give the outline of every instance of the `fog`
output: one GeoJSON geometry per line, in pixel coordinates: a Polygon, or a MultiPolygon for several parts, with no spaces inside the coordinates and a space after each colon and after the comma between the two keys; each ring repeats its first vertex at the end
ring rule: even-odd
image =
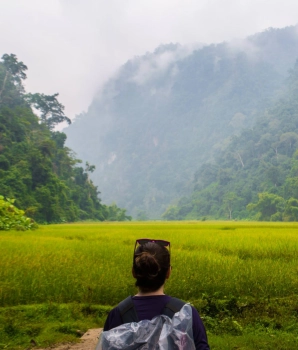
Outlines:
{"type": "MultiPolygon", "coordinates": [[[[263,30],[269,27],[281,27],[297,24],[298,3],[294,0],[265,0],[186,0],[182,1],[174,0],[126,0],[59,0],[1,0],[0,23],[0,30],[2,34],[0,39],[1,55],[5,53],[13,53],[29,67],[26,89],[32,92],[42,92],[47,94],[60,93],[60,101],[66,106],[66,114],[71,118],[87,109],[95,93],[119,66],[131,58],[152,51],[161,44],[178,43],[191,48],[194,43],[213,43],[232,40],[237,46],[238,39],[263,30]]],[[[156,62],[148,61],[147,66],[142,66],[134,80],[140,84],[147,80],[152,72],[163,71],[172,60],[171,54],[165,54],[156,62]]]]}

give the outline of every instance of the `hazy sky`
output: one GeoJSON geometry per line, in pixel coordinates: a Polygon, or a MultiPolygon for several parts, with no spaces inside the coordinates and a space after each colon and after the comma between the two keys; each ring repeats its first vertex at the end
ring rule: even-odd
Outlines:
{"type": "Polygon", "coordinates": [[[147,51],[151,51],[160,44],[170,42],[184,44],[200,42],[208,43],[226,41],[247,36],[271,27],[283,27],[297,24],[298,0],[148,0],[0,0],[0,57],[5,53],[13,53],[29,67],[26,85],[28,91],[50,94],[60,92],[60,102],[65,105],[67,115],[71,118],[88,108],[96,90],[111,76],[119,66],[134,56],[143,54],[147,51]]]}

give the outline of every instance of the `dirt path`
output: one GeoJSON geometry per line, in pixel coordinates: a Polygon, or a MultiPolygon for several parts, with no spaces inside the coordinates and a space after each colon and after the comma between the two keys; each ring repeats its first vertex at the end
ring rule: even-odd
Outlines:
{"type": "Polygon", "coordinates": [[[91,329],[86,332],[81,338],[81,342],[77,343],[62,344],[56,347],[49,348],[43,349],[46,350],[94,350],[96,345],[98,341],[99,336],[102,331],[102,327],[97,329],[91,329]]]}

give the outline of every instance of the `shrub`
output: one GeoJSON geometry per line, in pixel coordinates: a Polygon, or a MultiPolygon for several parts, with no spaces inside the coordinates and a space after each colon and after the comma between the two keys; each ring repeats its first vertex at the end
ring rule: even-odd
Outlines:
{"type": "Polygon", "coordinates": [[[0,230],[8,230],[12,229],[21,230],[25,230],[34,229],[38,227],[34,220],[25,216],[25,212],[17,208],[14,204],[15,200],[13,199],[5,198],[0,195],[0,230]]]}

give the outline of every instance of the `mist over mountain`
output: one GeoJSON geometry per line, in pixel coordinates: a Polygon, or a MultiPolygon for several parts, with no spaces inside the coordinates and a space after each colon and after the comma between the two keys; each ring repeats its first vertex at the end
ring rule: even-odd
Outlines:
{"type": "Polygon", "coordinates": [[[169,205],[179,198],[192,193],[194,174],[204,162],[212,160],[229,136],[239,134],[243,128],[252,127],[257,117],[273,103],[283,92],[285,78],[289,69],[293,66],[298,56],[298,42],[297,27],[289,27],[281,29],[270,29],[242,40],[214,45],[199,45],[193,49],[176,44],[162,45],[153,52],[132,59],[122,66],[117,73],[94,99],[87,112],[80,115],[71,126],[65,129],[67,136],[67,145],[76,151],[79,158],[89,161],[97,167],[92,176],[93,181],[101,190],[101,196],[104,202],[115,202],[135,217],[159,218],[169,205]]]}
{"type": "Polygon", "coordinates": [[[293,68],[289,72],[284,91],[281,97],[269,108],[258,117],[252,128],[244,128],[239,135],[233,135],[225,141],[212,162],[204,163],[198,170],[195,175],[194,189],[191,195],[182,197],[177,204],[169,206],[167,210],[162,217],[167,220],[212,219],[246,219],[266,221],[298,221],[298,101],[298,59],[293,68]]]}

